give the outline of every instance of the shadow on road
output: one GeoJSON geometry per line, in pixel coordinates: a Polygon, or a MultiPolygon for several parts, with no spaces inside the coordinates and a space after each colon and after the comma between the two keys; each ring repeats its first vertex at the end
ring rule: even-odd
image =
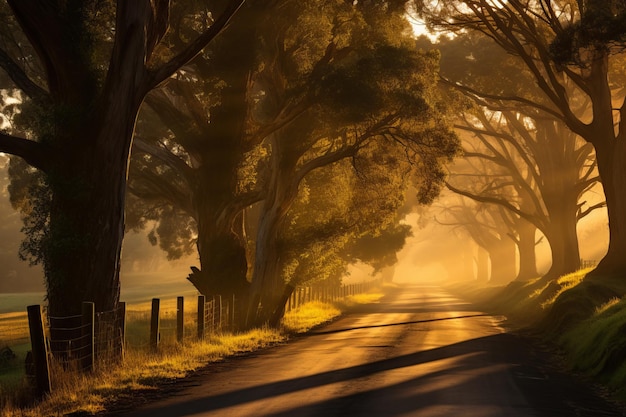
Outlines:
{"type": "MultiPolygon", "coordinates": [[[[224,394],[210,395],[187,401],[178,401],[174,404],[130,414],[135,417],[145,416],[156,417],[160,416],[179,417],[195,415],[336,383],[351,381],[360,385],[371,375],[451,358],[455,358],[445,369],[435,366],[431,372],[383,387],[369,390],[364,386],[360,392],[336,397],[332,399],[311,404],[297,404],[288,410],[272,413],[264,413],[260,408],[256,415],[276,417],[301,416],[383,415],[391,417],[426,409],[434,403],[434,398],[442,399],[439,403],[471,407],[485,402],[485,395],[471,395],[481,389],[487,389],[494,384],[492,374],[506,366],[512,368],[512,384],[527,398],[534,398],[534,402],[530,404],[535,411],[531,413],[527,403],[507,404],[518,412],[509,416],[528,416],[551,417],[570,416],[597,417],[622,415],[612,409],[608,403],[590,393],[588,389],[547,366],[544,358],[534,355],[532,347],[523,338],[507,333],[502,333],[351,367],[234,390],[224,394]],[[451,373],[460,375],[454,385],[443,386],[437,382],[440,376],[451,373]],[[376,397],[383,398],[383,403],[389,405],[380,414],[373,407],[381,403],[376,397]],[[534,364],[530,365],[506,365],[512,363],[534,364]],[[570,402],[573,397],[577,403],[570,402]]],[[[490,398],[489,405],[498,404],[499,398],[490,398]]],[[[463,416],[473,415],[469,412],[463,416]]]]}
{"type": "Polygon", "coordinates": [[[363,326],[343,328],[344,329],[335,329],[329,330],[313,331],[307,334],[308,337],[320,335],[325,335],[346,332],[356,330],[385,327],[407,325],[450,320],[459,319],[478,317],[489,316],[488,314],[474,314],[470,315],[456,316],[450,317],[429,319],[425,320],[408,321],[395,323],[388,323],[384,324],[363,326]]]}

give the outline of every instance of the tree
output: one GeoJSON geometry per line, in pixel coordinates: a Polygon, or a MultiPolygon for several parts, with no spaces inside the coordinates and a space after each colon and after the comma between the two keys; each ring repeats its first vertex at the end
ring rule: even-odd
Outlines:
{"type": "Polygon", "coordinates": [[[443,178],[442,162],[454,155],[456,148],[455,136],[448,130],[436,101],[435,85],[436,55],[422,53],[407,43],[397,46],[362,46],[358,54],[326,75],[321,86],[325,99],[300,117],[297,122],[271,136],[269,193],[264,200],[257,239],[255,269],[252,282],[252,298],[251,311],[260,311],[259,321],[265,321],[267,317],[275,317],[282,306],[280,289],[285,287],[278,272],[276,240],[291,205],[295,200],[300,183],[312,171],[347,158],[356,159],[355,170],[359,170],[358,159],[383,163],[392,148],[399,147],[414,161],[415,169],[421,180],[418,186],[424,202],[430,201],[437,194],[443,178]]]}
{"type": "Polygon", "coordinates": [[[168,28],[170,4],[166,1],[120,1],[42,2],[31,0],[8,1],[12,16],[29,42],[33,55],[24,60],[12,50],[2,48],[0,64],[15,85],[24,92],[23,122],[33,140],[0,133],[0,151],[20,157],[41,173],[41,184],[45,186],[35,205],[41,211],[39,247],[34,248],[44,265],[50,314],[55,316],[75,314],[80,311],[80,301],[94,301],[98,312],[116,309],[119,298],[119,265],[124,226],[124,207],[127,169],[136,116],[146,94],[171,76],[194,57],[225,27],[242,2],[227,2],[215,15],[200,36],[185,43],[184,48],[161,54],[168,28]]]}
{"type": "MultiPolygon", "coordinates": [[[[233,23],[217,45],[228,44],[233,32],[243,36],[250,48],[239,48],[248,58],[238,60],[242,65],[238,83],[248,87],[226,97],[239,111],[215,112],[224,104],[222,74],[215,71],[206,72],[202,59],[194,62],[197,67],[189,77],[170,82],[166,89],[146,99],[169,129],[167,138],[154,137],[141,144],[141,153],[130,189],[143,199],[154,198],[155,205],[143,211],[155,213],[161,223],[167,221],[193,228],[199,242],[215,231],[217,226],[200,228],[196,219],[216,218],[237,219],[244,207],[263,199],[261,222],[255,229],[258,234],[255,266],[257,279],[252,289],[254,297],[263,297],[262,293],[272,294],[273,300],[264,302],[266,318],[273,312],[284,283],[276,256],[281,227],[290,206],[297,198],[300,182],[312,171],[344,158],[352,158],[368,142],[394,129],[388,137],[402,140],[412,128],[415,142],[409,154],[424,155],[424,172],[435,172],[441,162],[433,154],[450,155],[456,149],[452,135],[444,129],[431,88],[434,83],[435,53],[419,54],[406,38],[393,31],[401,25],[408,34],[408,27],[400,8],[393,12],[382,2],[355,5],[317,0],[308,2],[272,2],[282,13],[265,10],[268,17],[255,27],[246,24],[246,18],[233,23]],[[231,124],[230,135],[218,138],[208,129],[220,115],[244,114],[231,124]],[[207,211],[190,204],[186,194],[219,203],[219,210],[207,211]],[[218,176],[236,179],[218,190],[205,186],[189,187],[195,181],[214,181],[218,176]],[[205,154],[215,158],[225,149],[240,158],[221,158],[220,163],[210,163],[205,154]],[[191,82],[204,82],[206,94],[200,96],[185,85],[191,82]],[[167,172],[168,183],[158,184],[154,172],[167,172]],[[418,144],[421,139],[442,148],[429,154],[429,143],[418,144]],[[259,276],[262,263],[268,272],[262,272],[271,282],[259,276]],[[166,202],[176,210],[156,208],[166,202]],[[385,105],[392,104],[388,115],[383,115],[385,105]],[[405,104],[404,112],[398,112],[398,102],[405,104]],[[186,213],[193,221],[185,220],[179,213],[186,213]],[[407,125],[412,119],[416,122],[413,128],[407,125]],[[215,191],[207,198],[207,189],[215,191]]],[[[218,284],[203,285],[206,277],[194,281],[202,292],[229,287],[227,281],[245,279],[245,269],[239,268],[236,274],[217,273],[208,278],[218,284]]],[[[434,194],[441,184],[442,172],[422,183],[424,194],[434,194]]],[[[241,265],[239,258],[223,255],[220,261],[241,265]]],[[[231,220],[224,229],[232,235],[233,224],[231,220]]],[[[202,270],[208,269],[201,253],[202,270]]],[[[182,230],[167,226],[164,231],[182,230]]]]}
{"type": "MultiPolygon", "coordinates": [[[[443,215],[439,222],[449,226],[460,227],[469,234],[479,247],[484,249],[487,253],[491,268],[489,283],[496,285],[504,285],[516,278],[515,230],[511,229],[511,223],[506,221],[507,214],[503,208],[491,204],[475,203],[469,206],[466,201],[461,200],[459,204],[453,205],[448,205],[442,213],[443,215]]],[[[480,264],[476,261],[480,271],[480,264]]],[[[484,274],[478,277],[483,278],[484,274]]]]}
{"type": "Polygon", "coordinates": [[[517,57],[531,76],[542,94],[541,100],[536,100],[533,95],[508,91],[484,91],[482,96],[533,109],[562,122],[573,132],[595,147],[598,170],[605,193],[609,219],[610,241],[607,254],[591,274],[600,275],[621,274],[626,268],[626,261],[623,254],[626,249],[626,199],[623,187],[626,183],[626,173],[620,167],[626,155],[626,150],[622,136],[626,135],[625,120],[619,116],[625,112],[622,92],[611,82],[616,79],[609,72],[611,55],[609,48],[593,44],[584,55],[584,66],[566,66],[556,62],[550,51],[550,44],[570,24],[574,24],[580,17],[579,3],[567,2],[518,0],[494,2],[478,0],[463,2],[465,9],[461,10],[457,1],[445,2],[444,10],[437,15],[431,14],[432,23],[453,30],[465,29],[480,32],[491,38],[512,57],[517,57]],[[585,111],[581,111],[586,99],[589,103],[585,111]],[[614,102],[619,102],[618,109],[614,109],[614,102]]]}
{"type": "MultiPolygon", "coordinates": [[[[238,17],[204,53],[196,57],[185,69],[185,74],[169,81],[146,98],[146,107],[139,122],[138,138],[131,168],[129,192],[134,196],[128,210],[133,213],[134,227],[144,227],[146,220],[157,222],[149,237],[168,252],[169,257],[175,258],[193,249],[189,241],[194,240],[201,268],[194,267],[189,278],[201,294],[244,297],[247,290],[246,272],[247,268],[245,245],[241,235],[242,210],[260,198],[260,189],[241,186],[241,168],[247,154],[253,151],[264,137],[248,132],[251,105],[250,79],[259,65],[257,45],[259,29],[272,8],[272,3],[262,5],[248,4],[239,11],[238,17]]],[[[175,32],[191,30],[185,25],[175,32]]]]}
{"type": "Polygon", "coordinates": [[[467,142],[465,157],[481,159],[484,163],[475,169],[481,171],[498,172],[497,177],[492,177],[478,189],[475,181],[471,187],[452,188],[480,201],[501,205],[510,211],[527,238],[520,234],[517,243],[521,254],[519,279],[537,276],[534,264],[534,228],[540,229],[550,244],[553,260],[551,269],[545,276],[553,278],[579,269],[580,264],[576,223],[604,203],[592,204],[579,203],[584,193],[593,188],[598,180],[592,146],[579,139],[559,120],[523,106],[516,106],[504,100],[484,96],[484,92],[495,88],[490,80],[498,79],[498,91],[511,91],[541,100],[540,92],[531,87],[532,79],[527,82],[519,82],[520,77],[526,77],[525,71],[519,71],[519,63],[509,57],[488,38],[474,34],[460,37],[454,40],[440,42],[444,64],[442,70],[445,82],[474,102],[473,112],[461,112],[456,128],[473,135],[475,144],[467,142]]]}
{"type": "MultiPolygon", "coordinates": [[[[467,120],[459,128],[472,133],[480,144],[465,152],[466,157],[479,159],[485,162],[478,170],[493,173],[487,182],[473,181],[471,186],[449,186],[451,190],[484,203],[497,204],[507,209],[514,217],[511,221],[518,221],[522,231],[526,222],[534,226],[528,233],[534,236],[534,230],[539,228],[549,242],[552,256],[552,267],[545,277],[554,278],[580,269],[579,248],[576,228],[577,222],[596,209],[604,206],[604,202],[586,205],[586,201],[580,202],[582,196],[596,184],[597,178],[591,146],[583,142],[558,121],[542,118],[533,119],[506,112],[489,118],[480,109],[479,126],[467,120]]],[[[534,250],[534,239],[529,236],[528,245],[534,250]]]]}
{"type": "Polygon", "coordinates": [[[559,64],[573,63],[585,67],[586,63],[585,53],[597,49],[605,49],[621,51],[626,43],[626,8],[621,1],[608,1],[588,0],[578,2],[580,16],[577,21],[571,21],[557,33],[550,46],[550,51],[553,58],[559,64]]]}

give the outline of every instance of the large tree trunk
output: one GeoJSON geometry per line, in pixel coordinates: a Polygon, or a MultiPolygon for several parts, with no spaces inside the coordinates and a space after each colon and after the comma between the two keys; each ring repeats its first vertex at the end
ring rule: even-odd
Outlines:
{"type": "Polygon", "coordinates": [[[536,245],[535,238],[537,227],[521,218],[517,223],[519,260],[519,270],[516,280],[523,281],[537,277],[538,275],[536,263],[536,254],[535,249],[536,245]]]}
{"type": "Polygon", "coordinates": [[[197,245],[201,269],[197,270],[194,269],[188,278],[200,293],[206,296],[220,295],[230,297],[234,296],[243,303],[246,297],[249,285],[246,278],[247,266],[246,252],[242,242],[242,237],[237,235],[234,229],[236,220],[232,222],[226,222],[208,216],[209,211],[204,210],[205,216],[200,217],[198,223],[198,236],[197,245]]]}
{"type": "Polygon", "coordinates": [[[563,209],[551,216],[551,222],[545,234],[550,245],[552,258],[552,266],[544,277],[548,279],[554,279],[569,273],[574,272],[580,268],[580,262],[579,247],[576,226],[576,213],[570,210],[566,207],[562,207],[563,209]]]}
{"type": "MultiPolygon", "coordinates": [[[[128,160],[136,115],[141,99],[130,100],[125,94],[112,94],[115,104],[114,108],[128,117],[121,117],[113,111],[102,113],[102,118],[91,124],[87,130],[96,137],[94,148],[78,145],[67,153],[68,163],[49,172],[47,176],[52,195],[50,213],[49,234],[44,242],[44,266],[50,317],[75,317],[81,314],[82,302],[94,302],[96,312],[117,312],[120,295],[120,260],[124,227],[124,213],[128,160]]],[[[64,320],[51,327],[50,334],[53,353],[63,360],[78,356],[83,357],[81,353],[81,332],[79,324],[64,320]],[[68,340],[74,340],[74,345],[69,344],[68,340]],[[74,332],[66,327],[75,327],[74,332]]],[[[96,355],[122,351],[122,345],[108,346],[98,343],[96,347],[96,355]]],[[[114,329],[104,337],[112,339],[99,342],[119,343],[119,329],[114,329]]],[[[115,313],[104,316],[116,317],[115,313]]]]}
{"type": "Polygon", "coordinates": [[[251,289],[248,326],[265,325],[279,307],[280,296],[284,288],[279,268],[279,257],[277,243],[278,232],[281,224],[281,217],[278,213],[279,208],[271,204],[263,212],[257,235],[254,269],[251,289]]]}
{"type": "Polygon", "coordinates": [[[620,112],[619,131],[616,136],[615,121],[615,110],[609,82],[609,60],[608,49],[599,49],[594,52],[589,74],[587,78],[593,109],[593,120],[588,129],[580,135],[595,146],[597,165],[605,195],[609,228],[609,241],[607,253],[595,269],[587,275],[592,276],[601,276],[606,277],[626,275],[626,171],[623,166],[626,159],[626,121],[623,115],[626,108],[626,101],[622,102],[620,112]]]}
{"type": "MultiPolygon", "coordinates": [[[[46,174],[52,193],[52,201],[50,209],[50,233],[44,244],[44,263],[48,292],[50,315],[75,315],[80,313],[82,301],[94,302],[97,313],[117,309],[120,292],[119,268],[124,227],[124,209],[129,157],[136,117],[144,95],[145,87],[135,74],[143,67],[144,47],[141,38],[134,38],[127,46],[134,60],[112,63],[109,83],[94,109],[87,107],[79,108],[77,102],[70,107],[79,114],[68,120],[57,138],[58,144],[64,148],[65,162],[53,168],[46,174]]],[[[88,102],[89,98],[84,96],[83,101],[88,102]]]]}
{"type": "Polygon", "coordinates": [[[607,253],[595,269],[588,274],[592,276],[611,276],[626,275],[626,170],[623,166],[626,159],[626,143],[622,140],[613,139],[609,141],[595,142],[596,153],[598,166],[606,199],[609,227],[609,243],[607,253]]]}
{"type": "Polygon", "coordinates": [[[259,325],[266,324],[274,316],[276,311],[283,308],[280,304],[285,285],[280,269],[280,265],[278,241],[281,229],[283,227],[287,212],[297,196],[299,182],[294,178],[296,159],[291,155],[286,154],[279,144],[279,139],[275,137],[272,142],[271,159],[271,177],[268,184],[268,192],[261,208],[257,233],[254,269],[251,288],[248,325],[259,325]]]}
{"type": "Polygon", "coordinates": [[[210,119],[205,126],[204,136],[199,141],[197,152],[201,155],[202,163],[197,172],[193,195],[198,231],[198,248],[200,268],[190,275],[189,279],[200,292],[207,296],[216,295],[235,296],[241,309],[238,316],[244,319],[249,287],[247,272],[246,243],[242,235],[241,218],[243,207],[233,204],[237,198],[240,165],[247,148],[245,141],[245,125],[248,114],[249,77],[255,62],[255,52],[249,47],[255,43],[256,26],[252,23],[255,17],[253,8],[247,7],[240,11],[239,19],[226,30],[226,35],[213,44],[210,67],[204,59],[198,64],[207,78],[216,73],[225,85],[220,91],[219,102],[211,108],[210,119]]]}
{"type": "Polygon", "coordinates": [[[584,169],[584,158],[581,159],[579,152],[581,149],[574,134],[564,128],[561,124],[549,120],[538,124],[538,134],[541,140],[551,143],[551,152],[538,154],[536,158],[543,168],[542,175],[542,196],[548,218],[548,222],[541,229],[550,245],[552,258],[552,265],[544,279],[555,279],[562,275],[576,271],[580,266],[580,260],[578,238],[576,229],[578,220],[577,213],[579,208],[578,204],[581,191],[581,174],[584,169]]]}
{"type": "Polygon", "coordinates": [[[86,301],[94,302],[97,312],[108,311],[115,309],[119,300],[120,290],[119,272],[121,248],[124,231],[124,202],[127,163],[119,158],[104,161],[100,158],[77,160],[76,166],[68,167],[73,173],[82,172],[80,180],[69,178],[60,173],[49,178],[53,197],[50,216],[50,232],[45,244],[46,255],[44,266],[48,291],[49,313],[53,316],[67,316],[80,314],[81,302],[86,301]]]}
{"type": "Polygon", "coordinates": [[[488,250],[491,263],[491,274],[489,283],[493,285],[505,285],[515,279],[516,275],[515,243],[507,237],[503,237],[498,245],[489,247],[488,250]]]}

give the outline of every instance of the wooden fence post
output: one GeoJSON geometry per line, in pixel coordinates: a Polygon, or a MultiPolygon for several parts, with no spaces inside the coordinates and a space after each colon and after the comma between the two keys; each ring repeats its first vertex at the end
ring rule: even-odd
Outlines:
{"type": "Polygon", "coordinates": [[[236,304],[236,298],[234,293],[232,297],[231,317],[231,332],[233,332],[237,330],[235,325],[236,321],[235,312],[236,304]]]}
{"type": "Polygon", "coordinates": [[[27,307],[32,353],[35,372],[35,376],[36,388],[40,396],[51,392],[51,386],[49,372],[49,366],[47,346],[45,338],[42,314],[40,305],[32,305],[27,307]]]}
{"type": "Polygon", "coordinates": [[[184,297],[180,296],[177,299],[177,342],[182,343],[184,339],[184,297]]]}
{"type": "Polygon", "coordinates": [[[218,325],[214,327],[220,331],[221,333],[222,329],[223,307],[221,294],[220,296],[219,294],[217,297],[217,302],[215,306],[215,308],[218,312],[217,320],[218,324],[218,325]]]}
{"type": "Polygon", "coordinates": [[[150,346],[153,351],[157,351],[160,337],[159,326],[160,322],[159,318],[160,308],[160,299],[156,298],[152,298],[152,303],[151,320],[150,327],[150,346]]]}
{"type": "Polygon", "coordinates": [[[200,295],[198,296],[197,319],[197,336],[198,340],[203,340],[205,335],[205,304],[206,300],[204,295],[200,295]]]}
{"type": "Polygon", "coordinates": [[[81,345],[81,371],[91,371],[94,369],[95,355],[95,327],[94,323],[95,319],[95,303],[91,302],[82,302],[81,313],[81,337],[82,341],[81,345]]]}
{"type": "Polygon", "coordinates": [[[119,302],[118,314],[119,318],[120,346],[120,358],[123,359],[125,355],[125,345],[126,323],[126,302],[119,302]]]}

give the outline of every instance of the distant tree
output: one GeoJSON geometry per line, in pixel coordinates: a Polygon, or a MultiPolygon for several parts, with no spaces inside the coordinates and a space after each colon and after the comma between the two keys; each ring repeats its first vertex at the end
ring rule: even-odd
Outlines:
{"type": "MultiPolygon", "coordinates": [[[[475,139],[473,144],[466,146],[466,157],[480,159],[486,163],[477,169],[498,170],[498,175],[479,185],[475,181],[470,189],[451,185],[453,189],[479,201],[502,205],[511,212],[525,231],[524,221],[541,230],[549,242],[552,253],[552,266],[546,277],[556,277],[576,270],[580,267],[579,250],[576,226],[579,220],[605,204],[601,202],[589,204],[580,201],[585,193],[595,186],[598,180],[592,146],[580,139],[559,120],[536,110],[502,99],[502,93],[493,94],[493,90],[532,97],[538,104],[545,100],[519,62],[509,56],[487,37],[475,33],[440,42],[443,59],[442,73],[446,83],[461,92],[475,104],[472,112],[463,111],[456,127],[472,135],[475,139]],[[518,82],[527,77],[529,82],[518,82]],[[494,59],[502,63],[495,66],[494,59]]],[[[535,247],[534,238],[518,241],[519,252],[531,254],[535,247]],[[526,249],[519,245],[528,242],[526,249]]],[[[520,277],[534,277],[536,273],[529,260],[520,271],[520,277]]],[[[584,111],[585,101],[574,95],[580,109],[584,111]]],[[[523,256],[520,260],[527,260],[530,256],[523,256]]],[[[529,235],[535,231],[527,230],[529,235]]]]}
{"type": "Polygon", "coordinates": [[[626,172],[621,168],[626,152],[624,137],[626,133],[625,119],[618,116],[624,113],[624,102],[622,90],[610,82],[616,78],[609,75],[611,55],[611,49],[600,43],[592,43],[580,57],[583,61],[574,66],[568,66],[555,61],[554,52],[550,53],[550,45],[569,26],[579,21],[584,10],[579,8],[592,2],[540,1],[521,0],[501,1],[474,0],[461,2],[455,1],[439,2],[439,9],[428,14],[431,24],[453,31],[469,30],[480,32],[491,38],[512,57],[517,57],[525,70],[531,75],[542,95],[542,100],[536,100],[534,95],[508,91],[484,91],[484,96],[531,108],[560,120],[573,132],[595,147],[598,169],[605,194],[609,220],[610,239],[607,253],[591,275],[621,275],[626,269],[626,233],[621,232],[626,229],[626,172]],[[580,111],[581,100],[576,97],[585,97],[590,101],[589,109],[592,113],[580,111]],[[614,109],[614,102],[619,102],[618,108],[614,109]]]}
{"type": "MultiPolygon", "coordinates": [[[[496,285],[505,285],[516,278],[516,256],[514,236],[515,231],[511,229],[511,225],[506,220],[506,213],[504,209],[494,205],[479,203],[470,204],[460,196],[459,204],[447,203],[445,208],[437,218],[438,223],[464,230],[478,246],[487,252],[491,272],[489,278],[489,283],[496,285]]],[[[485,279],[487,275],[479,275],[479,278],[485,279]]]]}
{"type": "Polygon", "coordinates": [[[162,51],[162,40],[167,36],[170,3],[165,1],[148,2],[143,0],[115,3],[106,1],[44,2],[29,0],[9,1],[4,9],[6,27],[17,28],[28,40],[27,45],[5,42],[0,48],[0,66],[24,96],[21,122],[31,139],[0,133],[0,151],[20,157],[41,175],[37,181],[42,185],[29,214],[39,217],[31,221],[32,231],[41,238],[32,249],[34,258],[44,263],[50,314],[58,316],[79,313],[81,301],[95,301],[97,312],[116,308],[120,293],[119,270],[121,246],[124,230],[124,207],[127,169],[136,116],[146,94],[171,76],[194,57],[223,29],[242,2],[227,2],[214,10],[201,35],[185,42],[181,49],[162,51]]]}
{"type": "Polygon", "coordinates": [[[407,238],[411,236],[411,226],[394,221],[375,233],[369,234],[356,238],[350,243],[346,249],[346,255],[349,259],[362,262],[368,264],[374,268],[373,273],[381,272],[386,268],[392,267],[398,262],[397,253],[403,248],[407,238]]]}
{"type": "MultiPolygon", "coordinates": [[[[478,124],[468,121],[460,128],[472,133],[480,144],[465,152],[465,157],[481,159],[486,162],[480,169],[493,172],[494,165],[500,169],[486,182],[474,181],[470,187],[449,185],[451,190],[484,203],[497,204],[505,208],[520,222],[519,228],[528,222],[534,226],[528,233],[533,234],[535,229],[541,230],[550,245],[552,257],[552,267],[545,276],[555,278],[580,268],[578,239],[576,229],[578,221],[606,203],[602,201],[585,206],[586,202],[580,202],[582,196],[596,184],[597,176],[591,146],[576,138],[574,134],[557,121],[546,119],[531,119],[507,113],[487,119],[481,111],[478,124]]],[[[527,242],[534,249],[534,237],[527,242]]]]}

